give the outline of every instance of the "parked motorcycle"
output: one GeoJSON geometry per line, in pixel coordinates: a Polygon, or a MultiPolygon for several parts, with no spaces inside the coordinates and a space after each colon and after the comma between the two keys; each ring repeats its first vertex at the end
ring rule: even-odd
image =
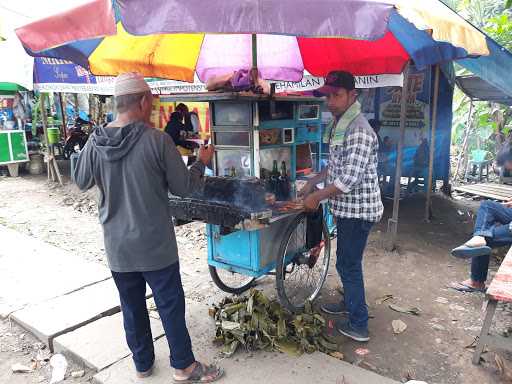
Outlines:
{"type": "Polygon", "coordinates": [[[71,128],[68,128],[68,136],[65,143],[63,152],[65,158],[70,159],[71,154],[78,152],[83,149],[89,137],[89,133],[88,133],[92,126],[91,122],[84,120],[78,117],[71,128]]]}

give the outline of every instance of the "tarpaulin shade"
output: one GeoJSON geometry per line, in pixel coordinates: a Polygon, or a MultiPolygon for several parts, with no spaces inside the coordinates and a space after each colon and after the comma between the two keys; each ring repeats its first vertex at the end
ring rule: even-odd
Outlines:
{"type": "Polygon", "coordinates": [[[247,33],[257,33],[257,64],[263,78],[271,80],[300,81],[305,70],[317,76],[324,76],[332,69],[346,69],[357,75],[399,74],[410,57],[420,69],[432,64],[488,53],[484,35],[437,0],[411,1],[393,0],[226,0],[205,6],[204,0],[95,0],[77,9],[30,24],[16,31],[28,53],[34,56],[67,59],[81,65],[96,75],[115,75],[128,71],[136,71],[146,76],[188,81],[193,81],[195,72],[202,82],[213,76],[252,66],[252,38],[247,33]],[[84,22],[84,14],[93,12],[95,20],[90,23],[84,22]]]}
{"type": "Polygon", "coordinates": [[[488,37],[487,42],[491,54],[488,56],[483,56],[472,59],[459,60],[458,63],[470,71],[474,74],[494,87],[500,90],[509,96],[512,96],[512,78],[511,74],[512,58],[512,54],[504,48],[488,37]]]}
{"type": "Polygon", "coordinates": [[[485,81],[476,76],[464,76],[462,77],[457,77],[456,82],[460,89],[473,100],[497,102],[506,105],[512,105],[512,97],[485,81]]]}

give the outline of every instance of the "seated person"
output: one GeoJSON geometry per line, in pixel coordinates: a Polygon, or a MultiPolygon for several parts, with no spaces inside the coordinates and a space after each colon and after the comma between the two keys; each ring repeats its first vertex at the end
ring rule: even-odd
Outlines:
{"type": "Polygon", "coordinates": [[[183,123],[183,127],[184,127],[183,131],[189,132],[193,132],[194,126],[193,128],[193,124],[191,120],[191,112],[189,112],[189,110],[188,106],[182,103],[179,103],[176,107],[176,112],[177,112],[181,114],[181,120],[183,123]]]}
{"type": "Polygon", "coordinates": [[[199,146],[195,143],[186,141],[182,137],[182,132],[186,131],[186,126],[182,121],[184,116],[179,112],[173,112],[170,116],[169,120],[165,128],[165,132],[170,135],[174,142],[176,146],[180,146],[186,149],[191,150],[199,146]]]}
{"type": "MultiPolygon", "coordinates": [[[[470,279],[464,281],[459,283],[452,284],[451,288],[464,292],[485,291],[485,282],[487,279],[488,268],[490,259],[491,248],[503,246],[512,245],[512,198],[506,202],[502,203],[491,201],[483,201],[477,213],[473,237],[464,244],[452,250],[452,255],[459,258],[472,258],[470,279]]],[[[505,167],[508,170],[512,170],[512,147],[509,145],[505,145],[498,155],[498,164],[505,167]]]]}

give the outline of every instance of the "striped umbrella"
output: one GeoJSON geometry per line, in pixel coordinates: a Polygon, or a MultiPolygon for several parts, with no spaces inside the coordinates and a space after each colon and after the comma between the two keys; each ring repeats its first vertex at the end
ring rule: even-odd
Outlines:
{"type": "Polygon", "coordinates": [[[256,63],[263,78],[273,80],[300,81],[305,70],[316,76],[324,76],[331,70],[338,69],[348,70],[356,75],[389,74],[401,73],[406,62],[412,59],[418,68],[451,60],[489,53],[484,35],[437,0],[226,0],[211,2],[200,0],[94,0],[70,11],[26,25],[16,31],[27,52],[33,56],[60,58],[70,60],[88,69],[95,75],[115,75],[128,71],[137,71],[146,76],[193,82],[195,72],[203,83],[212,75],[222,75],[237,69],[250,68],[256,63]]]}

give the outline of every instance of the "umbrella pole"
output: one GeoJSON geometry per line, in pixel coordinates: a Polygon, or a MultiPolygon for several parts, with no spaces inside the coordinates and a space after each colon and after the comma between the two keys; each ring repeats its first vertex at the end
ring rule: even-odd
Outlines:
{"type": "Polygon", "coordinates": [[[253,69],[257,69],[258,65],[257,58],[257,34],[252,34],[252,67],[253,69]]]}
{"type": "Polygon", "coordinates": [[[257,50],[257,34],[252,34],[252,67],[250,73],[251,79],[254,85],[258,84],[258,76],[259,78],[258,71],[257,50]]]}
{"type": "Polygon", "coordinates": [[[394,185],[394,197],[392,218],[388,219],[388,226],[387,230],[388,240],[385,248],[389,251],[395,250],[396,244],[397,233],[401,183],[402,169],[403,151],[405,136],[408,89],[409,71],[410,63],[407,63],[403,73],[404,75],[401,98],[400,130],[400,134],[397,149],[397,155],[394,185]]]}
{"type": "Polygon", "coordinates": [[[430,222],[432,215],[432,210],[431,201],[433,185],[433,168],[435,153],[435,145],[437,122],[438,106],[439,90],[440,70],[440,66],[438,63],[435,67],[435,77],[434,90],[433,105],[432,120],[431,131],[430,148],[429,159],[428,178],[425,211],[425,221],[430,222]]]}

